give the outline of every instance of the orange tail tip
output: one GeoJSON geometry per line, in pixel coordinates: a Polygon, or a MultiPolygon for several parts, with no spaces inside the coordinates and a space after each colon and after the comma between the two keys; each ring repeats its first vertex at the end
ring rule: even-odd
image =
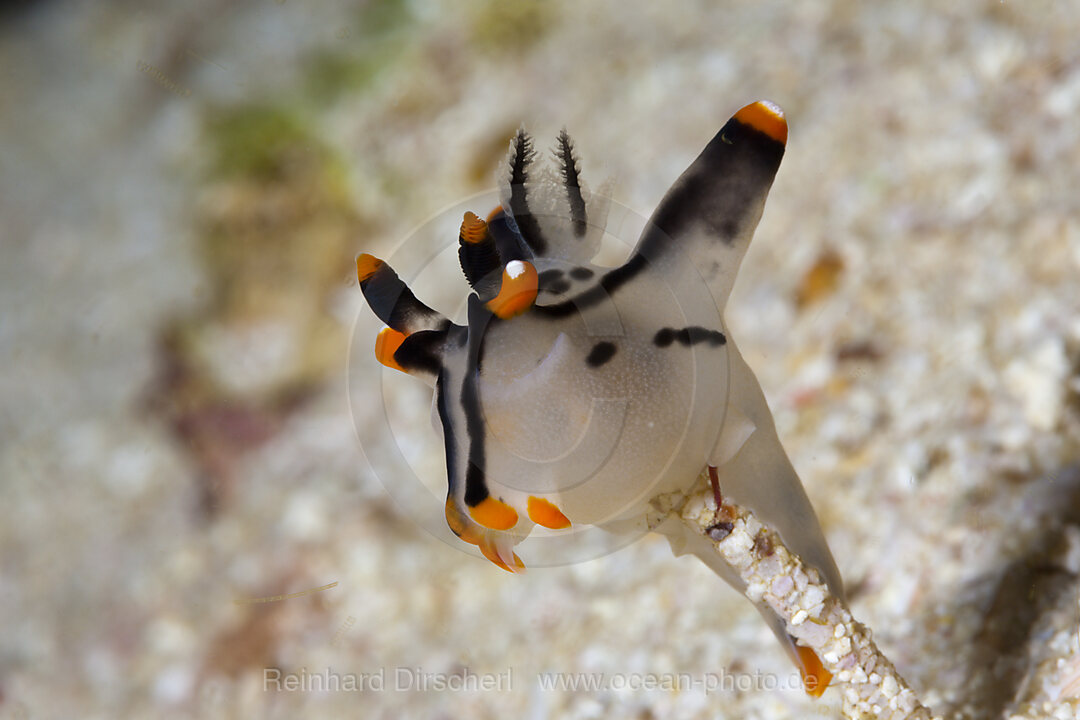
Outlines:
{"type": "Polygon", "coordinates": [[[497,542],[489,532],[481,530],[466,518],[452,497],[448,496],[445,505],[445,513],[449,528],[463,541],[478,546],[485,558],[503,570],[513,573],[524,573],[526,568],[518,555],[509,550],[512,565],[508,564],[500,555],[497,542]]]}
{"type": "Polygon", "coordinates": [[[526,261],[515,260],[508,263],[505,267],[502,274],[502,282],[498,295],[487,303],[488,308],[498,317],[502,319],[507,319],[517,316],[529,309],[535,301],[538,290],[538,274],[534,266],[526,261]]]}
{"type": "Polygon", "coordinates": [[[758,101],[742,108],[734,115],[734,119],[741,123],[761,132],[776,141],[786,144],[788,133],[788,128],[782,109],[769,101],[758,101]]]}
{"type": "Polygon", "coordinates": [[[530,496],[528,500],[528,516],[535,523],[549,529],[563,529],[570,526],[571,522],[561,511],[558,507],[546,499],[530,496]]]}
{"type": "Polygon", "coordinates": [[[448,525],[454,534],[466,543],[479,545],[483,539],[483,533],[465,517],[452,497],[448,495],[445,505],[445,515],[448,525]]]}
{"type": "Polygon", "coordinates": [[[495,530],[508,530],[516,524],[518,519],[518,513],[511,507],[493,497],[489,496],[482,501],[469,509],[469,513],[476,522],[487,528],[495,530]]]}
{"type": "Polygon", "coordinates": [[[382,365],[403,372],[407,372],[394,360],[394,354],[404,341],[407,336],[400,332],[386,326],[378,335],[375,344],[375,357],[382,365]]]}
{"type": "Polygon", "coordinates": [[[831,682],[832,674],[824,668],[816,653],[811,648],[795,645],[800,667],[800,672],[806,693],[813,697],[820,697],[831,682]]]}
{"type": "Polygon", "coordinates": [[[359,282],[362,283],[369,279],[374,274],[384,265],[383,261],[369,254],[365,253],[360,255],[356,258],[357,272],[359,282]]]}
{"type": "Polygon", "coordinates": [[[472,212],[466,212],[460,228],[460,236],[465,242],[473,244],[481,242],[485,237],[487,233],[487,223],[472,212]]]}
{"type": "Polygon", "coordinates": [[[498,567],[510,573],[524,573],[526,569],[519,556],[511,551],[513,566],[508,565],[500,556],[495,542],[489,538],[485,538],[479,545],[481,551],[486,558],[498,567]]]}

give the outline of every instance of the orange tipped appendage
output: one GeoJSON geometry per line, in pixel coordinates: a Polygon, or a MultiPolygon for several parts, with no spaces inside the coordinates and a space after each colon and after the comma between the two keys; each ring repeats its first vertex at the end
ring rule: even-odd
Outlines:
{"type": "Polygon", "coordinates": [[[404,341],[407,336],[400,332],[386,326],[377,336],[375,346],[375,355],[378,362],[385,366],[402,372],[406,372],[394,359],[394,354],[404,341]]]}
{"type": "Polygon", "coordinates": [[[549,529],[563,529],[571,525],[570,520],[560,511],[558,507],[546,499],[530,496],[528,500],[528,516],[535,523],[549,529]]]}
{"type": "Polygon", "coordinates": [[[487,303],[488,309],[498,317],[502,319],[508,319],[519,315],[529,309],[535,301],[538,290],[538,274],[534,266],[526,261],[515,260],[508,263],[505,267],[502,274],[502,282],[498,295],[487,303]]]}
{"type": "Polygon", "coordinates": [[[508,572],[516,573],[525,572],[524,564],[516,553],[511,553],[513,566],[508,565],[499,554],[496,541],[489,532],[479,529],[466,518],[452,497],[448,496],[445,505],[445,514],[448,525],[458,538],[468,543],[478,546],[485,558],[500,568],[508,572]]]}
{"type": "Polygon", "coordinates": [[[734,116],[735,120],[756,130],[781,143],[786,144],[788,129],[783,111],[776,105],[767,101],[759,101],[746,106],[739,110],[734,116]]]}
{"type": "Polygon", "coordinates": [[[356,259],[358,282],[363,283],[378,271],[384,265],[383,261],[369,254],[366,253],[359,255],[356,259]]]}
{"type": "Polygon", "coordinates": [[[479,543],[479,547],[483,555],[494,564],[504,570],[511,573],[521,573],[525,571],[525,567],[519,556],[515,553],[511,552],[513,563],[512,567],[508,565],[500,556],[494,540],[486,537],[479,543]]]}
{"type": "Polygon", "coordinates": [[[469,523],[455,502],[453,498],[448,496],[445,505],[445,515],[448,525],[454,534],[465,542],[475,545],[479,545],[483,539],[482,531],[478,531],[477,528],[469,523]]]}
{"type": "Polygon", "coordinates": [[[476,522],[487,528],[495,530],[508,530],[516,524],[518,519],[518,513],[511,507],[493,497],[489,496],[482,501],[469,509],[469,513],[476,522]]]}
{"type": "Polygon", "coordinates": [[[483,241],[487,234],[487,223],[472,212],[466,212],[460,228],[460,236],[465,243],[475,244],[483,241]]]}
{"type": "Polygon", "coordinates": [[[498,205],[489,213],[485,221],[490,224],[494,220],[504,211],[501,205],[498,205]]]}
{"type": "Polygon", "coordinates": [[[824,668],[819,658],[812,649],[796,645],[795,649],[799,660],[800,672],[806,693],[813,697],[820,697],[831,682],[832,674],[824,668]]]}

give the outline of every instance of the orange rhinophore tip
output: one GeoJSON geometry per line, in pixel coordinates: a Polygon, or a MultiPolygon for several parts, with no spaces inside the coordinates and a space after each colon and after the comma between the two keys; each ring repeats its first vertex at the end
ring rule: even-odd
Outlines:
{"type": "Polygon", "coordinates": [[[400,332],[389,327],[385,327],[377,336],[375,346],[375,355],[377,360],[385,366],[403,372],[407,372],[394,360],[394,354],[404,341],[407,336],[400,332]]]}
{"type": "Polygon", "coordinates": [[[508,263],[505,267],[502,274],[502,282],[498,295],[487,303],[487,307],[498,317],[502,319],[509,319],[522,313],[529,309],[535,301],[538,290],[538,274],[534,266],[526,261],[515,260],[508,263]]]}
{"type": "Polygon", "coordinates": [[[501,205],[497,205],[487,216],[486,221],[489,224],[503,212],[503,209],[501,205]]]}
{"type": "Polygon", "coordinates": [[[511,528],[517,523],[518,515],[514,508],[490,496],[469,509],[469,513],[476,522],[487,528],[497,530],[507,530],[511,528]]]}
{"type": "Polygon", "coordinates": [[[813,697],[820,697],[828,686],[832,678],[832,674],[824,668],[819,658],[812,649],[796,645],[796,650],[800,666],[800,672],[806,693],[813,697]]]}
{"type": "Polygon", "coordinates": [[[514,566],[510,568],[500,556],[494,541],[489,538],[485,538],[479,545],[482,554],[491,562],[502,569],[512,573],[525,572],[525,567],[519,556],[511,552],[513,558],[514,566]]]}
{"type": "Polygon", "coordinates": [[[356,260],[358,280],[362,284],[383,266],[383,261],[369,254],[365,253],[358,256],[356,260]]]}
{"type": "Polygon", "coordinates": [[[741,109],[734,115],[734,119],[741,123],[761,132],[780,143],[786,143],[788,132],[787,124],[782,110],[776,105],[767,101],[759,101],[746,106],[741,109]]]}
{"type": "Polygon", "coordinates": [[[530,496],[528,500],[528,516],[535,523],[549,529],[562,529],[570,526],[571,522],[559,509],[556,505],[545,499],[530,496]]]}
{"type": "Polygon", "coordinates": [[[474,244],[483,241],[487,233],[487,223],[472,212],[466,212],[460,228],[460,236],[465,242],[474,244]]]}

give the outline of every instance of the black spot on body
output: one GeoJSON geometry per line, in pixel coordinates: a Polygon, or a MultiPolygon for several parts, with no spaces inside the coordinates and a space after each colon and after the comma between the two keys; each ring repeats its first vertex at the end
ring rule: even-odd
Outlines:
{"type": "Polygon", "coordinates": [[[543,289],[554,294],[561,294],[567,292],[571,287],[570,282],[564,279],[559,279],[546,285],[543,289]]]}
{"type": "Polygon", "coordinates": [[[675,332],[672,328],[663,328],[655,334],[653,342],[659,347],[667,347],[671,345],[674,340],[675,332]]]}
{"type": "Polygon", "coordinates": [[[647,256],[636,252],[621,266],[608,272],[594,285],[576,296],[554,305],[546,306],[534,305],[534,315],[554,319],[565,317],[577,312],[581,312],[606,300],[622,286],[648,267],[647,256]]]}
{"type": "Polygon", "coordinates": [[[691,326],[684,329],[687,338],[685,342],[680,338],[679,342],[689,345],[701,343],[706,343],[714,348],[726,344],[726,336],[721,332],[697,326],[691,326]]]}
{"type": "Polygon", "coordinates": [[[721,332],[698,326],[690,326],[682,329],[668,328],[663,328],[656,333],[653,340],[654,344],[662,348],[668,347],[676,342],[685,347],[689,347],[703,342],[711,347],[718,347],[726,344],[726,336],[721,332]]]}
{"type": "Polygon", "coordinates": [[[594,273],[591,269],[584,267],[576,267],[571,269],[569,273],[572,278],[578,280],[586,280],[593,277],[594,273]]]}
{"type": "Polygon", "coordinates": [[[556,268],[545,270],[538,275],[538,282],[542,285],[562,279],[563,275],[563,271],[556,268]]]}
{"type": "Polygon", "coordinates": [[[607,341],[602,341],[594,345],[586,359],[586,364],[591,367],[599,367],[605,364],[613,357],[616,352],[617,348],[615,344],[607,341]]]}
{"type": "Polygon", "coordinates": [[[570,285],[569,281],[565,279],[563,270],[553,268],[541,272],[538,277],[539,289],[542,292],[548,292],[554,294],[560,294],[565,292],[570,289],[570,285]]]}

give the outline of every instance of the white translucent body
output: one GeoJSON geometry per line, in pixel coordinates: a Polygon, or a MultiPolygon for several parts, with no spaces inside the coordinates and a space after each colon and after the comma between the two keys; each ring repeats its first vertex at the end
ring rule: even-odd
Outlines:
{"type": "MultiPolygon", "coordinates": [[[[693,324],[682,310],[677,287],[669,287],[660,274],[645,272],[595,306],[556,320],[535,312],[490,326],[485,336],[479,390],[487,430],[486,451],[488,485],[492,494],[517,507],[525,507],[528,496],[539,496],[554,502],[574,524],[597,524],[644,517],[648,501],[657,494],[682,487],[703,468],[717,440],[727,403],[727,348],[673,344],[659,348],[653,339],[662,328],[681,328],[693,324]],[[612,358],[593,368],[585,360],[600,342],[614,346],[612,358]]],[[[714,312],[710,329],[722,329],[714,312]]],[[[605,269],[593,268],[598,278],[605,269]]]]}
{"type": "MultiPolygon", "coordinates": [[[[517,510],[518,522],[507,531],[481,527],[468,519],[470,534],[487,540],[507,566],[514,565],[512,548],[534,530],[527,511],[531,497],[551,501],[576,527],[596,525],[617,533],[653,529],[667,536],[676,554],[694,553],[737,589],[744,589],[737,573],[723,562],[710,543],[672,517],[658,522],[650,501],[661,495],[688,491],[707,466],[715,467],[724,499],[744,506],[778,532],[787,547],[821,572],[835,594],[843,598],[842,581],[803,487],[780,442],[761,388],[723,325],[722,314],[743,257],[762,212],[772,175],[751,164],[725,164],[725,145],[748,141],[736,133],[730,139],[721,132],[669,192],[666,221],[678,236],[666,236],[651,220],[633,256],[648,262],[596,302],[594,286],[610,269],[589,265],[602,235],[606,205],[585,191],[590,224],[585,237],[574,237],[563,185],[549,172],[527,187],[531,208],[549,242],[542,257],[529,258],[539,272],[589,268],[557,296],[542,290],[534,308],[515,318],[469,325],[469,344],[446,345],[439,382],[450,452],[455,504],[466,514],[464,478],[468,470],[469,435],[479,431],[459,401],[471,370],[469,348],[476,350],[476,333],[482,333],[477,392],[483,437],[483,479],[489,495],[517,510]],[[693,327],[725,335],[722,343],[657,342],[657,332],[693,327]],[[578,298],[578,310],[554,317],[544,308],[578,298]],[[670,209],[681,213],[673,223],[670,209]]],[[[792,657],[795,647],[773,612],[758,606],[792,657]]],[[[503,206],[508,207],[509,187],[503,186],[503,206]]],[[[782,117],[775,105],[765,109],[782,117]]]]}

